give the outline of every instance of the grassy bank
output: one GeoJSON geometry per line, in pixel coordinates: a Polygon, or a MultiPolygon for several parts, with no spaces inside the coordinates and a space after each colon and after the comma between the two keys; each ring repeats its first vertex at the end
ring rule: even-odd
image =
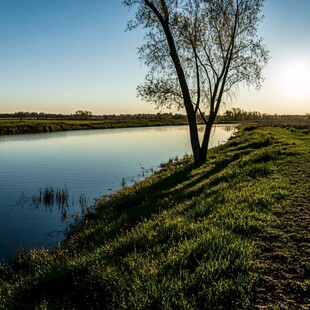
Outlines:
{"type": "Polygon", "coordinates": [[[182,125],[188,124],[185,120],[171,119],[138,119],[116,120],[47,120],[27,119],[23,120],[15,119],[0,119],[0,135],[12,135],[17,134],[38,133],[51,132],[75,130],[103,129],[118,128],[141,127],[159,126],[182,125]]]}
{"type": "MultiPolygon", "coordinates": [[[[277,272],[276,259],[285,256],[289,262],[291,244],[283,242],[282,247],[273,257],[265,256],[277,233],[282,234],[282,221],[289,211],[298,218],[294,204],[301,201],[299,212],[309,203],[309,161],[310,139],[309,130],[301,130],[252,126],[245,129],[224,145],[211,150],[208,164],[199,167],[194,166],[190,158],[175,162],[169,162],[160,172],[129,188],[125,188],[107,198],[102,198],[95,207],[90,210],[87,216],[73,227],[66,241],[53,250],[40,249],[25,253],[21,251],[12,264],[2,264],[0,268],[0,305],[6,309],[36,308],[41,309],[242,309],[267,306],[272,310],[285,301],[277,299],[273,307],[269,281],[271,276],[274,287],[282,287],[277,272]],[[296,199],[303,196],[303,201],[296,199]]],[[[300,225],[290,225],[299,244],[298,279],[292,278],[291,289],[283,290],[283,294],[289,294],[290,309],[300,309],[305,305],[309,282],[305,275],[309,268],[307,230],[300,230],[300,225]]],[[[300,219],[304,227],[309,217],[300,219]]]]}

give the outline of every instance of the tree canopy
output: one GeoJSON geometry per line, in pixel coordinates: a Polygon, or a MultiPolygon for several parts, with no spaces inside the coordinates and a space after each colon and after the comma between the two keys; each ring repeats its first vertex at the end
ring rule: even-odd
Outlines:
{"type": "Polygon", "coordinates": [[[185,108],[189,122],[191,140],[194,157],[196,162],[205,162],[211,129],[221,106],[234,95],[240,84],[252,85],[259,89],[262,81],[262,71],[268,60],[268,52],[263,44],[262,39],[257,34],[258,26],[262,19],[260,12],[263,5],[263,0],[125,0],[124,4],[130,7],[136,5],[136,18],[127,24],[130,30],[140,26],[144,27],[146,31],[144,38],[145,42],[139,49],[139,57],[150,69],[145,79],[145,83],[138,86],[138,95],[146,101],[153,103],[158,107],[170,107],[185,108]],[[198,115],[203,118],[206,125],[203,141],[199,141],[196,120],[198,115]]]}

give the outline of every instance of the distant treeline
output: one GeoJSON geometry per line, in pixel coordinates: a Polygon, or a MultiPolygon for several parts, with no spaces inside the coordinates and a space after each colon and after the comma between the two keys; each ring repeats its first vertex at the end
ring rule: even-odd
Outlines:
{"type": "MultiPolygon", "coordinates": [[[[90,111],[85,111],[79,110],[72,114],[60,114],[39,112],[26,112],[4,113],[0,113],[0,118],[29,119],[77,119],[110,120],[148,120],[152,119],[159,120],[186,120],[187,119],[185,114],[175,113],[149,113],[127,114],[111,114],[95,115],[90,111]]],[[[227,122],[250,121],[257,121],[261,120],[266,121],[276,120],[281,121],[293,120],[300,121],[310,120],[310,116],[309,112],[304,115],[283,115],[262,113],[255,111],[246,111],[239,108],[233,108],[230,110],[226,110],[222,115],[218,115],[217,122],[227,122]]],[[[202,118],[198,118],[198,121],[202,121],[202,118]]],[[[206,115],[204,119],[208,119],[206,115]]]]}
{"type": "Polygon", "coordinates": [[[255,120],[253,121],[263,120],[267,121],[272,120],[284,121],[291,120],[296,120],[296,121],[300,120],[304,121],[306,120],[310,120],[310,116],[309,112],[304,115],[285,115],[271,114],[261,113],[256,111],[250,112],[252,111],[246,111],[239,108],[233,108],[230,110],[226,110],[223,114],[218,117],[218,120],[223,121],[248,121],[255,120]]]}
{"type": "Polygon", "coordinates": [[[186,115],[182,114],[162,113],[150,113],[128,114],[113,114],[93,115],[91,111],[85,111],[79,110],[72,114],[60,114],[39,112],[26,112],[4,113],[0,113],[0,118],[6,118],[25,119],[29,118],[34,119],[88,119],[111,120],[135,120],[146,119],[144,120],[153,119],[167,119],[186,120],[186,115]]]}

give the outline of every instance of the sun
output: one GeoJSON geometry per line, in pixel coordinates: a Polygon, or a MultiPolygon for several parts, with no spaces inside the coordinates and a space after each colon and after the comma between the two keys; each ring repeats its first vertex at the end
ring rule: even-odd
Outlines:
{"type": "Polygon", "coordinates": [[[286,103],[290,103],[294,104],[301,103],[310,102],[310,61],[303,59],[290,59],[282,63],[279,69],[277,77],[277,91],[279,98],[286,103]]]}

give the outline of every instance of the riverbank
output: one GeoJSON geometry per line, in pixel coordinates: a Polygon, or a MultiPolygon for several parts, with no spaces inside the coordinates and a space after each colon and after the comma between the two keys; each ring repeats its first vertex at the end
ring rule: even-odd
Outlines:
{"type": "Polygon", "coordinates": [[[17,119],[0,119],[0,135],[10,135],[21,134],[38,133],[53,132],[77,130],[105,129],[118,128],[144,127],[159,126],[187,125],[187,121],[182,119],[148,119],[104,120],[54,120],[50,119],[46,120],[30,119],[21,120],[17,119]]]}
{"type": "Polygon", "coordinates": [[[11,264],[2,264],[0,268],[0,303],[5,308],[29,308],[120,309],[158,308],[195,309],[232,309],[257,308],[306,309],[309,284],[305,274],[309,271],[309,196],[309,185],[310,139],[309,130],[300,130],[251,126],[241,131],[226,144],[211,150],[208,163],[199,167],[193,165],[190,157],[176,162],[171,161],[158,173],[141,182],[101,199],[82,221],[73,227],[66,241],[53,250],[40,249],[25,253],[21,251],[11,264]],[[281,278],[283,269],[286,273],[286,279],[281,278]]]}

